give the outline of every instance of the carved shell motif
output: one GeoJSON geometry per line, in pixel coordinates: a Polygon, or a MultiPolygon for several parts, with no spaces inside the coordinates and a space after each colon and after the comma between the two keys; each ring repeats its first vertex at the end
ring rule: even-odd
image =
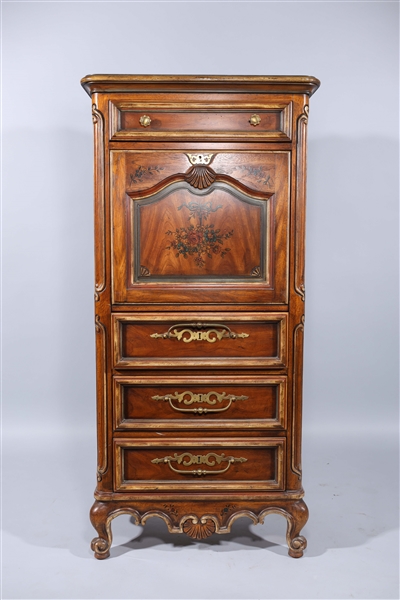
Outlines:
{"type": "Polygon", "coordinates": [[[210,536],[215,533],[216,527],[214,521],[211,519],[207,519],[204,523],[200,522],[195,523],[191,519],[187,519],[184,523],[182,528],[184,533],[190,537],[196,539],[204,539],[210,536]]]}
{"type": "Polygon", "coordinates": [[[200,165],[195,165],[190,168],[185,175],[185,179],[189,184],[198,189],[204,189],[208,187],[215,181],[216,177],[216,173],[210,168],[206,166],[200,165]]]}

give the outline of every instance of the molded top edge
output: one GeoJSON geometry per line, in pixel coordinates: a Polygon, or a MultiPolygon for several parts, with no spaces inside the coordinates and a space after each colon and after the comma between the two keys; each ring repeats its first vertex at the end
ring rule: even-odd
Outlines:
{"type": "Polygon", "coordinates": [[[310,96],[319,88],[320,82],[317,78],[310,76],[255,76],[245,75],[241,76],[223,75],[122,75],[113,74],[104,75],[87,75],[81,80],[81,84],[89,95],[96,93],[130,92],[137,91],[182,91],[187,90],[238,91],[250,90],[268,92],[275,92],[304,93],[310,96]]]}

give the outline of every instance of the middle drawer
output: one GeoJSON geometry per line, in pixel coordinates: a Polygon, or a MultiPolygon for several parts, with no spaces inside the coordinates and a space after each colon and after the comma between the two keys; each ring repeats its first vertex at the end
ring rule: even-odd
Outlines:
{"type": "Polygon", "coordinates": [[[287,396],[287,382],[285,376],[242,376],[218,377],[184,376],[167,378],[120,376],[114,378],[114,430],[155,430],[200,429],[248,430],[252,429],[265,430],[283,430],[286,426],[287,396]]]}
{"type": "Polygon", "coordinates": [[[113,364],[116,369],[148,368],[223,368],[227,367],[246,368],[285,368],[287,360],[287,313],[246,313],[215,313],[209,314],[185,313],[153,314],[155,313],[113,314],[114,340],[113,364]]]}

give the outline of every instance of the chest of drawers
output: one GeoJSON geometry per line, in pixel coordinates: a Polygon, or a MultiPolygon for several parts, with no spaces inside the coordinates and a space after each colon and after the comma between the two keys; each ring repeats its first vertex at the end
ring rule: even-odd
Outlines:
{"type": "Polygon", "coordinates": [[[108,557],[112,540],[111,520],[126,512],[142,525],[152,516],[163,519],[172,533],[184,533],[196,539],[229,532],[233,521],[244,516],[260,524],[268,513],[278,513],[287,518],[287,540],[290,557],[301,557],[307,542],[300,532],[308,517],[301,480],[302,361],[304,325],[304,249],[306,138],[309,98],[320,85],[314,77],[260,77],[92,75],[80,82],[92,98],[95,144],[95,302],[98,453],[97,485],[90,519],[98,534],[91,544],[97,559],[108,557]]]}

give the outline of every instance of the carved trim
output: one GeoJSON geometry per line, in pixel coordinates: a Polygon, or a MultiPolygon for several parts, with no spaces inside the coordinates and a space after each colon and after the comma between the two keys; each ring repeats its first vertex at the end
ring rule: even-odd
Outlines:
{"type": "Polygon", "coordinates": [[[295,436],[296,428],[296,422],[298,419],[297,412],[301,411],[302,401],[302,393],[301,382],[304,327],[305,319],[303,314],[301,320],[296,326],[293,333],[293,371],[292,412],[292,440],[291,467],[293,472],[301,479],[301,440],[295,436]]]}
{"type": "Polygon", "coordinates": [[[96,235],[99,245],[95,258],[95,302],[99,301],[100,295],[104,290],[106,286],[106,239],[105,216],[105,192],[104,173],[105,167],[104,144],[104,116],[98,109],[96,104],[92,104],[92,118],[94,126],[94,151],[95,179],[95,188],[94,192],[95,198],[96,235]]]}
{"type": "Polygon", "coordinates": [[[247,400],[249,396],[237,396],[230,394],[226,394],[226,392],[220,393],[213,391],[206,393],[194,393],[190,391],[186,391],[179,394],[178,392],[162,396],[157,395],[152,397],[153,400],[161,400],[169,403],[172,409],[179,412],[188,412],[196,414],[218,413],[227,411],[233,403],[238,400],[247,400]],[[174,399],[187,406],[196,403],[206,403],[212,406],[216,404],[217,400],[220,403],[228,399],[228,405],[218,408],[197,407],[195,408],[182,408],[178,407],[173,404],[174,399]]]}
{"type": "Polygon", "coordinates": [[[107,383],[106,362],[107,358],[106,339],[106,331],[105,326],[101,323],[99,315],[95,315],[95,326],[96,334],[101,337],[99,342],[102,347],[97,346],[97,355],[100,359],[101,366],[97,365],[98,373],[97,401],[98,405],[98,413],[101,417],[103,422],[102,434],[103,438],[103,444],[99,439],[98,446],[98,457],[97,480],[101,481],[103,476],[107,470],[108,466],[107,441],[108,424],[107,423],[107,383]],[[99,375],[101,376],[102,380],[101,385],[100,382],[99,375]]]}
{"type": "MultiPolygon", "coordinates": [[[[246,185],[239,180],[227,174],[218,173],[214,171],[209,167],[203,167],[215,174],[215,184],[213,188],[224,189],[233,194],[238,192],[240,196],[235,196],[243,201],[251,203],[254,200],[269,201],[277,192],[256,190],[246,185]]],[[[150,199],[151,202],[161,199],[169,193],[168,188],[184,183],[188,183],[186,178],[188,174],[192,172],[192,167],[185,173],[173,174],[153,185],[152,187],[136,191],[126,191],[127,195],[134,200],[141,200],[150,199]],[[162,193],[158,199],[154,197],[162,193]]],[[[203,191],[198,188],[194,188],[191,192],[199,196],[209,195],[209,191],[203,191]]]]}
{"type": "Polygon", "coordinates": [[[257,266],[256,268],[255,266],[251,272],[251,276],[254,277],[261,277],[261,270],[260,266],[257,266]]]}
{"type": "Polygon", "coordinates": [[[299,117],[297,121],[297,167],[295,213],[295,242],[294,281],[294,288],[296,293],[300,296],[302,301],[305,302],[304,267],[304,246],[302,242],[304,238],[305,222],[304,206],[306,194],[306,151],[307,129],[309,110],[309,105],[304,105],[304,111],[299,117]]]}
{"type": "Polygon", "coordinates": [[[290,556],[296,558],[301,557],[308,541],[299,533],[308,520],[308,508],[302,499],[290,500],[285,500],[272,500],[258,510],[240,509],[232,513],[224,524],[224,516],[230,511],[236,509],[236,505],[229,504],[220,511],[220,515],[205,513],[200,516],[195,514],[185,514],[179,519],[179,509],[175,505],[163,504],[164,510],[154,509],[142,513],[133,506],[128,506],[125,500],[123,503],[95,501],[90,514],[92,524],[99,536],[92,540],[92,548],[95,552],[95,558],[103,559],[109,556],[112,539],[111,521],[122,514],[130,514],[133,518],[136,525],[144,525],[149,518],[157,517],[163,520],[166,524],[170,533],[184,533],[195,539],[205,539],[214,533],[221,534],[229,533],[234,522],[240,518],[249,518],[253,524],[263,524],[266,516],[270,514],[279,514],[287,519],[287,529],[286,538],[290,556]]]}
{"type": "Polygon", "coordinates": [[[185,521],[182,526],[182,530],[185,534],[194,539],[203,539],[207,538],[216,532],[216,526],[214,520],[207,518],[192,518],[185,521]]]}
{"type": "Polygon", "coordinates": [[[184,323],[173,325],[168,329],[168,331],[162,334],[156,333],[150,335],[151,338],[176,339],[179,341],[181,340],[185,343],[189,343],[193,341],[206,341],[210,343],[214,343],[218,340],[225,338],[229,339],[246,338],[250,335],[246,333],[238,333],[232,332],[228,326],[222,324],[204,323],[184,323]],[[205,328],[209,329],[206,331],[200,331],[205,328]],[[199,331],[194,331],[191,329],[196,329],[199,331]]]}
{"type": "Polygon", "coordinates": [[[106,539],[99,537],[94,538],[91,543],[91,549],[94,553],[95,559],[101,560],[109,557],[110,553],[110,549],[112,541],[111,528],[110,529],[110,534],[109,539],[106,539]]]}
{"type": "Polygon", "coordinates": [[[188,183],[193,187],[197,189],[204,189],[212,185],[216,179],[217,175],[214,170],[207,166],[201,165],[193,165],[185,174],[184,180],[188,183]]]}
{"type": "Polygon", "coordinates": [[[151,274],[148,268],[142,265],[140,267],[140,276],[145,277],[147,277],[151,275],[151,274]]]}

